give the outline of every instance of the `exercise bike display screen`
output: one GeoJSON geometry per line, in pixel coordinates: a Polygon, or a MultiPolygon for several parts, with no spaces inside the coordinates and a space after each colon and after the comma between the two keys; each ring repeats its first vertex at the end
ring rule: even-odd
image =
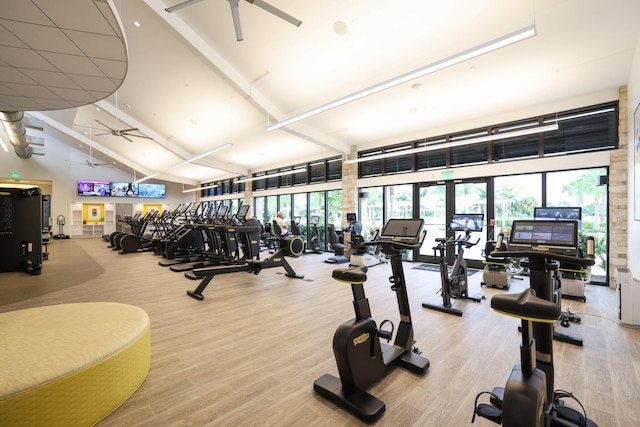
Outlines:
{"type": "Polygon", "coordinates": [[[423,219],[389,219],[382,230],[379,240],[393,240],[411,244],[415,244],[418,240],[419,235],[423,225],[423,219]]]}
{"type": "Polygon", "coordinates": [[[511,235],[509,245],[509,250],[528,250],[535,249],[576,256],[578,250],[578,225],[577,221],[558,221],[550,222],[546,220],[515,220],[512,225],[511,235]]]}
{"type": "Polygon", "coordinates": [[[484,214],[453,214],[453,216],[449,227],[451,231],[468,231],[473,232],[482,231],[484,223],[484,214]]]}

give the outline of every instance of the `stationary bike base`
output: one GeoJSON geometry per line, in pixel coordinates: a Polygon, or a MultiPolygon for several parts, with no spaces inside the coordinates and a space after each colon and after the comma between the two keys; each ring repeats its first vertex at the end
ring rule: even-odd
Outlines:
{"type": "Polygon", "coordinates": [[[377,421],[385,411],[385,403],[363,390],[357,389],[350,391],[344,390],[340,379],[330,374],[326,374],[314,381],[314,389],[317,393],[338,405],[346,409],[361,419],[368,422],[377,421]]]}
{"type": "Polygon", "coordinates": [[[452,307],[447,307],[443,305],[438,305],[425,303],[421,303],[423,308],[431,309],[442,312],[458,316],[462,316],[463,314],[462,310],[457,309],[452,307]]]}

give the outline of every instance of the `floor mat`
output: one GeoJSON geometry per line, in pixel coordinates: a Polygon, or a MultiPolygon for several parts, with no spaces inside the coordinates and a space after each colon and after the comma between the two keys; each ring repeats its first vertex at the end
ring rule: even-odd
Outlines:
{"type": "MultiPolygon", "coordinates": [[[[441,270],[440,269],[439,265],[425,264],[420,264],[411,268],[413,269],[417,269],[435,272],[439,272],[441,270]]],[[[467,275],[470,276],[476,273],[479,270],[470,269],[467,271],[467,275]]],[[[451,268],[449,268],[449,272],[451,272],[451,268]]]]}

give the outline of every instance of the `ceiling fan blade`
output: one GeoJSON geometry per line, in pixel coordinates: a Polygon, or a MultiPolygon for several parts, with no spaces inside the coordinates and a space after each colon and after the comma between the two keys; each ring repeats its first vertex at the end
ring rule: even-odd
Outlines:
{"type": "Polygon", "coordinates": [[[133,142],[133,140],[129,138],[124,134],[121,133],[118,135],[130,142],[133,142]]]}
{"type": "Polygon", "coordinates": [[[152,140],[154,138],[144,135],[139,135],[128,133],[120,133],[127,136],[141,138],[148,139],[152,140]]]}
{"type": "Polygon", "coordinates": [[[93,135],[96,136],[100,136],[109,135],[113,135],[113,133],[111,132],[106,132],[102,133],[93,135]]]}
{"type": "Polygon", "coordinates": [[[231,10],[234,26],[237,41],[242,41],[243,39],[242,30],[239,13],[238,4],[238,0],[228,0],[231,10]]]}
{"type": "Polygon", "coordinates": [[[127,133],[132,131],[136,131],[140,129],[136,128],[130,128],[128,129],[123,129],[119,130],[119,133],[127,133]]]}
{"type": "Polygon", "coordinates": [[[111,133],[115,132],[115,129],[112,128],[103,123],[96,119],[96,123],[97,122],[103,126],[111,131],[111,133]]]}
{"type": "Polygon", "coordinates": [[[171,7],[167,8],[165,8],[165,12],[172,13],[183,8],[200,2],[204,0],[187,0],[171,7]]]}
{"type": "Polygon", "coordinates": [[[269,4],[262,0],[246,0],[246,1],[267,11],[296,26],[297,27],[301,25],[302,21],[269,4]]]}

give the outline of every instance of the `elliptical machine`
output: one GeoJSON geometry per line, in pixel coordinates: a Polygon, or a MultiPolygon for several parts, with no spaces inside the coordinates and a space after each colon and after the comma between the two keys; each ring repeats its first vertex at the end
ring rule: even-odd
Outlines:
{"type": "Polygon", "coordinates": [[[479,303],[485,297],[481,296],[469,296],[468,291],[468,280],[467,263],[464,257],[464,250],[479,244],[480,238],[475,242],[470,242],[471,232],[482,231],[484,214],[454,214],[449,229],[454,232],[465,231],[464,235],[447,238],[436,238],[437,245],[433,248],[434,252],[434,258],[438,259],[440,268],[441,292],[443,301],[442,305],[422,303],[423,308],[431,309],[458,316],[462,316],[462,310],[453,307],[451,299],[463,299],[479,303]],[[446,258],[446,249],[449,245],[458,247],[454,264],[449,274],[448,264],[446,258]]]}
{"type": "Polygon", "coordinates": [[[421,375],[425,373],[429,366],[429,360],[422,356],[414,344],[412,323],[402,263],[402,251],[408,249],[417,249],[421,246],[426,232],[420,233],[423,223],[423,219],[390,219],[384,227],[380,237],[376,242],[365,242],[370,245],[380,245],[390,259],[393,275],[388,279],[392,284],[391,288],[396,294],[400,318],[400,322],[393,345],[380,343],[380,339],[391,340],[394,332],[393,324],[388,320],[382,321],[379,329],[371,315],[370,305],[365,295],[363,283],[367,280],[366,266],[334,270],[332,276],[337,281],[351,284],[354,301],[355,318],[341,324],[336,331],[333,340],[333,349],[340,378],[326,374],[314,381],[314,390],[322,396],[343,407],[365,421],[373,421],[379,418],[385,410],[385,403],[369,393],[365,390],[378,382],[396,365],[421,375]],[[391,330],[383,330],[382,326],[391,323],[391,330]]]}
{"type": "MultiPolygon", "coordinates": [[[[570,392],[554,389],[553,338],[553,324],[560,316],[561,289],[556,286],[556,273],[560,262],[569,262],[585,266],[594,265],[594,258],[577,258],[577,224],[574,220],[550,223],[546,221],[513,221],[509,251],[495,251],[492,255],[504,257],[529,257],[530,288],[518,294],[498,294],[491,299],[491,307],[498,312],[521,319],[522,341],[520,352],[521,364],[514,367],[505,387],[496,387],[490,392],[482,392],[477,395],[472,423],[477,415],[490,420],[505,427],[598,427],[595,423],[587,417],[582,405],[582,413],[565,405],[562,398],[572,398],[578,402],[570,392]],[[478,403],[479,397],[485,394],[490,395],[490,403],[478,403]]],[[[500,235],[496,246],[500,247],[500,235]]]]}

